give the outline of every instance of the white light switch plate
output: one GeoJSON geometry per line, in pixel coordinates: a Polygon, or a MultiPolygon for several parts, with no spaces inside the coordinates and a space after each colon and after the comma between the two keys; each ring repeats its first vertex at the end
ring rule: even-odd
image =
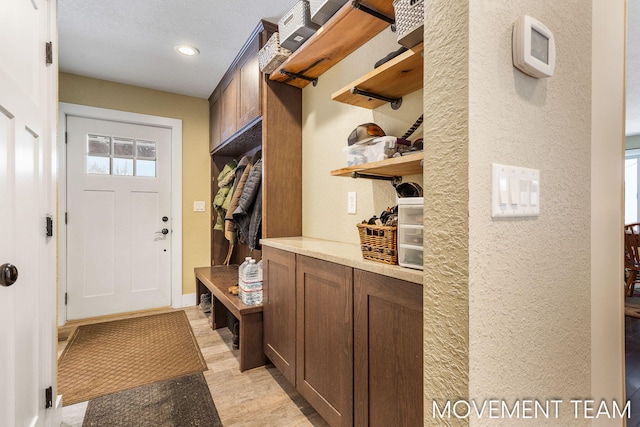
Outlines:
{"type": "Polygon", "coordinates": [[[203,201],[194,201],[194,212],[205,212],[205,202],[203,201]]]}
{"type": "Polygon", "coordinates": [[[509,217],[532,217],[539,216],[540,212],[540,170],[504,165],[494,163],[492,166],[492,218],[509,217]]]}

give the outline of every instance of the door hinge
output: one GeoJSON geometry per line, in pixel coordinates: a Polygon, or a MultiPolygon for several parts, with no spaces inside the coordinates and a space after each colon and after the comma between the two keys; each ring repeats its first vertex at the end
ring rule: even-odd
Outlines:
{"type": "Polygon", "coordinates": [[[52,386],[49,386],[45,391],[45,409],[51,408],[53,405],[53,399],[52,386]]]}
{"type": "Polygon", "coordinates": [[[68,293],[65,292],[64,304],[67,305],[68,303],[68,293]]]}
{"type": "Polygon", "coordinates": [[[66,130],[65,132],[65,144],[69,143],[68,142],[68,134],[66,130]]]}
{"type": "Polygon", "coordinates": [[[65,225],[68,224],[68,214],[69,213],[65,212],[65,225]]]}
{"type": "Polygon", "coordinates": [[[48,237],[52,237],[53,235],[53,219],[51,215],[47,215],[46,218],[45,230],[47,238],[48,237]]]}
{"type": "Polygon", "coordinates": [[[52,42],[48,42],[46,43],[45,52],[45,56],[46,64],[50,66],[53,62],[53,53],[52,42]]]}

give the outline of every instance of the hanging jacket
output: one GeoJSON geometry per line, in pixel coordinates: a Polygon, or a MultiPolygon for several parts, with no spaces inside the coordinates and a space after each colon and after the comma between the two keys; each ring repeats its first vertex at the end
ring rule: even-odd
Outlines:
{"type": "Polygon", "coordinates": [[[214,198],[213,206],[217,213],[216,222],[213,229],[223,231],[224,219],[227,211],[224,207],[225,201],[232,187],[235,176],[234,171],[237,166],[237,162],[234,160],[226,164],[220,173],[217,178],[219,190],[214,198]]]}
{"type": "Polygon", "coordinates": [[[238,206],[233,213],[233,218],[236,224],[238,232],[238,240],[248,245],[250,250],[254,249],[258,246],[261,230],[262,208],[262,159],[259,159],[251,168],[239,200],[238,206]]]}
{"type": "Polygon", "coordinates": [[[237,230],[235,222],[233,219],[233,212],[237,209],[240,197],[249,174],[251,167],[250,159],[248,156],[244,156],[239,162],[234,172],[235,176],[233,188],[231,192],[231,199],[226,213],[224,230],[225,238],[232,243],[237,243],[237,230]]]}

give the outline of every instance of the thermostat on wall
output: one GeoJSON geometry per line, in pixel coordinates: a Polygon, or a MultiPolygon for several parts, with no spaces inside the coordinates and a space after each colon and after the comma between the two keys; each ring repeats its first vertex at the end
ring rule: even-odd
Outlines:
{"type": "Polygon", "coordinates": [[[514,23],[512,38],[513,64],[516,68],[529,75],[536,78],[551,77],[554,71],[556,58],[555,39],[552,32],[542,23],[531,16],[523,15],[514,23]]]}

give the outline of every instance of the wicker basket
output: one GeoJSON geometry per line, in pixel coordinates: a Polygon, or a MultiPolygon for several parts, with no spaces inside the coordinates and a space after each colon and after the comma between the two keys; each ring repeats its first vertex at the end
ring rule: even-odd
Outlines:
{"type": "Polygon", "coordinates": [[[397,36],[398,43],[408,48],[412,48],[423,41],[424,13],[424,0],[394,0],[393,5],[396,18],[397,36]]]}
{"type": "Polygon", "coordinates": [[[279,33],[275,31],[258,53],[259,70],[266,74],[270,74],[290,56],[292,52],[280,45],[279,33]]]}
{"type": "Polygon", "coordinates": [[[397,264],[397,227],[393,226],[383,226],[364,224],[357,224],[359,233],[362,253],[364,259],[393,265],[397,264]]]}

